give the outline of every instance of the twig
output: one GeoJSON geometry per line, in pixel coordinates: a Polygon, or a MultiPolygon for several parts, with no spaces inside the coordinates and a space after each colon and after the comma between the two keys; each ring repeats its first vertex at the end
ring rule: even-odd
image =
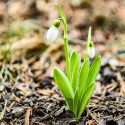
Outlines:
{"type": "Polygon", "coordinates": [[[4,116],[6,110],[7,104],[7,100],[5,100],[5,103],[4,108],[1,113],[0,116],[0,120],[2,120],[4,116]]]}
{"type": "Polygon", "coordinates": [[[117,78],[120,83],[121,88],[120,89],[120,94],[118,95],[124,96],[125,94],[125,82],[122,77],[120,73],[117,73],[117,78]]]}
{"type": "Polygon", "coordinates": [[[28,108],[25,115],[25,125],[30,125],[29,120],[31,112],[31,108],[28,108]]]}

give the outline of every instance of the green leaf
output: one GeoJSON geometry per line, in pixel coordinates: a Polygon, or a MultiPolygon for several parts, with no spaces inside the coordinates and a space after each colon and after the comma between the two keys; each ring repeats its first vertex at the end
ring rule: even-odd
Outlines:
{"type": "Polygon", "coordinates": [[[68,110],[71,110],[69,111],[73,112],[73,99],[66,99],[66,102],[68,110]]]}
{"type": "Polygon", "coordinates": [[[88,36],[87,41],[89,45],[92,39],[91,37],[92,37],[91,29],[93,28],[89,27],[88,36]]]}
{"type": "Polygon", "coordinates": [[[54,68],[54,78],[61,92],[66,99],[73,99],[74,95],[74,93],[71,85],[69,81],[63,72],[59,69],[58,68],[54,68]]]}
{"type": "Polygon", "coordinates": [[[66,99],[67,103],[68,106],[71,111],[73,110],[73,100],[74,94],[71,84],[65,75],[60,69],[56,68],[54,68],[54,78],[57,84],[59,89],[64,97],[66,99]]]}
{"type": "Polygon", "coordinates": [[[81,62],[81,58],[80,54],[79,54],[75,51],[73,51],[70,57],[70,71],[71,79],[72,87],[75,93],[75,91],[77,86],[79,74],[79,71],[81,62]]]}
{"type": "Polygon", "coordinates": [[[77,87],[74,98],[73,103],[73,112],[76,118],[77,116],[78,107],[78,103],[79,99],[78,101],[79,97],[78,99],[79,93],[79,87],[77,87]]]}
{"type": "Polygon", "coordinates": [[[85,109],[94,91],[95,86],[95,82],[91,84],[90,85],[86,90],[86,91],[83,96],[82,99],[82,100],[79,106],[77,118],[81,118],[80,117],[85,109]]]}
{"type": "Polygon", "coordinates": [[[94,82],[100,69],[101,63],[101,57],[99,56],[97,57],[96,58],[90,68],[87,80],[85,84],[84,83],[83,87],[85,90],[90,84],[94,82]]]}
{"type": "Polygon", "coordinates": [[[88,77],[89,70],[90,64],[90,62],[88,58],[87,57],[82,65],[81,69],[78,83],[79,91],[79,97],[80,95],[79,100],[80,101],[82,96],[86,89],[85,86],[86,81],[88,77]]]}
{"type": "Polygon", "coordinates": [[[88,35],[87,39],[87,43],[85,51],[85,57],[88,57],[88,50],[90,43],[92,40],[92,36],[91,29],[93,28],[89,27],[88,35]]]}
{"type": "Polygon", "coordinates": [[[89,74],[87,80],[86,84],[89,85],[89,84],[94,82],[99,72],[101,64],[101,56],[100,56],[96,57],[96,58],[90,68],[89,74]]]}
{"type": "Polygon", "coordinates": [[[77,53],[75,50],[73,50],[70,56],[70,75],[72,79],[72,75],[74,68],[74,66],[76,62],[78,54],[77,53]]]}

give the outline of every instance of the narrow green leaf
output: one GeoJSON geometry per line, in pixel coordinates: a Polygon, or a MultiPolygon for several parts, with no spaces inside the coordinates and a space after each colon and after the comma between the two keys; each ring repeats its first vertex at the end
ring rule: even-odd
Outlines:
{"type": "Polygon", "coordinates": [[[79,90],[79,94],[80,98],[79,96],[79,102],[81,99],[82,93],[84,93],[86,89],[87,88],[83,88],[86,87],[84,85],[86,82],[88,76],[90,64],[90,62],[88,58],[87,57],[82,65],[81,69],[78,83],[79,90]]]}
{"type": "Polygon", "coordinates": [[[87,41],[89,45],[92,39],[91,37],[92,37],[91,29],[93,28],[89,27],[88,36],[87,41]]]}
{"type": "Polygon", "coordinates": [[[85,58],[88,57],[88,50],[90,43],[92,40],[92,36],[91,29],[93,28],[89,27],[88,35],[87,39],[87,43],[85,51],[85,57],[84,55],[85,58]]]}
{"type": "Polygon", "coordinates": [[[79,99],[78,101],[79,97],[78,99],[79,93],[79,88],[77,88],[75,94],[73,102],[73,112],[76,118],[77,116],[78,107],[78,103],[79,99]]]}
{"type": "Polygon", "coordinates": [[[96,58],[90,68],[87,80],[85,84],[83,84],[83,88],[86,89],[90,84],[94,82],[100,69],[101,63],[101,57],[99,56],[97,57],[96,58]]]}
{"type": "Polygon", "coordinates": [[[59,69],[58,68],[54,68],[54,78],[61,92],[66,99],[73,99],[74,95],[74,93],[71,85],[69,81],[63,72],[59,69]]]}
{"type": "Polygon", "coordinates": [[[90,69],[87,81],[86,83],[87,85],[94,82],[99,72],[101,64],[101,56],[98,56],[94,61],[90,68],[90,69]]]}
{"type": "Polygon", "coordinates": [[[73,50],[70,56],[70,76],[72,80],[72,76],[74,68],[77,58],[78,54],[77,53],[75,50],[73,50]]]}
{"type": "MultiPolygon", "coordinates": [[[[75,59],[71,68],[72,68],[72,70],[71,75],[72,73],[71,77],[72,75],[71,79],[72,87],[75,93],[77,86],[78,82],[79,72],[81,62],[81,58],[80,54],[77,54],[77,60],[75,57],[75,59]]],[[[71,61],[71,63],[72,63],[72,62],[71,61]]]]}
{"type": "Polygon", "coordinates": [[[95,86],[95,82],[91,84],[90,85],[86,90],[86,91],[83,96],[82,99],[82,100],[79,106],[77,118],[81,118],[80,117],[85,109],[94,91],[95,86]]]}
{"type": "Polygon", "coordinates": [[[73,112],[73,99],[66,99],[66,102],[68,110],[71,110],[69,111],[73,112]]]}
{"type": "Polygon", "coordinates": [[[56,68],[54,68],[54,77],[55,81],[57,84],[59,89],[66,100],[67,103],[70,110],[73,111],[73,100],[74,94],[71,84],[65,75],[60,69],[56,68]]]}

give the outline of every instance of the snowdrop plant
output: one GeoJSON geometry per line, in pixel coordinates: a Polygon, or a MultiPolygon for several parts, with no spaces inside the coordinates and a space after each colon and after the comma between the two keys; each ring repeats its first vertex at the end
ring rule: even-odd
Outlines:
{"type": "Polygon", "coordinates": [[[88,103],[94,91],[95,85],[95,81],[98,73],[100,69],[101,63],[101,57],[99,56],[96,57],[92,64],[90,64],[90,62],[89,58],[93,58],[95,55],[95,51],[93,42],[91,36],[91,26],[89,29],[87,43],[85,52],[84,61],[82,64],[81,59],[81,55],[74,50],[69,54],[68,42],[67,31],[67,22],[65,14],[63,10],[60,5],[56,3],[55,5],[59,12],[61,16],[61,18],[55,20],[53,24],[49,30],[48,31],[46,36],[47,38],[47,40],[52,41],[56,40],[58,33],[58,28],[61,22],[63,24],[64,34],[64,47],[66,62],[66,74],[56,67],[54,69],[54,78],[57,85],[59,89],[64,97],[65,98],[68,109],[72,112],[76,118],[80,118],[88,103]]]}

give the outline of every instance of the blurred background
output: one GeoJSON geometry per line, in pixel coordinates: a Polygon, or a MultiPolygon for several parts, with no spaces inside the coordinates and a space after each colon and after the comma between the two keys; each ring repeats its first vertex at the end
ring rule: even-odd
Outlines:
{"type": "Polygon", "coordinates": [[[110,57],[119,53],[124,55],[125,41],[125,4],[124,0],[65,0],[9,0],[1,0],[0,3],[0,60],[12,61],[23,58],[31,58],[36,57],[41,58],[41,63],[47,62],[48,53],[53,54],[56,52],[56,56],[50,56],[49,61],[53,62],[58,60],[59,54],[63,51],[63,46],[62,35],[63,37],[62,27],[60,27],[58,40],[53,43],[46,41],[45,35],[48,29],[52,24],[53,20],[60,16],[54,5],[55,2],[59,2],[63,8],[66,14],[68,22],[69,45],[71,45],[71,49],[75,48],[82,53],[84,53],[84,48],[85,42],[87,38],[87,32],[90,25],[93,29],[93,40],[95,44],[96,52],[97,54],[101,53],[102,56],[106,56],[110,57]],[[62,50],[58,49],[62,46],[62,50]]]}
{"type": "Polygon", "coordinates": [[[101,54],[102,58],[102,66],[109,62],[114,65],[120,65],[124,64],[125,58],[125,13],[125,0],[4,0],[0,2],[0,65],[7,64],[16,64],[14,63],[22,64],[26,64],[36,72],[40,68],[44,76],[52,76],[52,70],[55,65],[59,65],[63,70],[65,66],[63,46],[63,29],[60,25],[58,39],[52,43],[46,40],[45,35],[47,31],[52,24],[53,20],[60,16],[54,5],[55,2],[59,2],[64,10],[67,17],[68,23],[68,33],[70,48],[70,50],[75,49],[83,55],[84,55],[84,49],[86,44],[87,34],[89,26],[93,26],[92,27],[93,40],[95,45],[96,51],[96,55],[101,54]]]}

